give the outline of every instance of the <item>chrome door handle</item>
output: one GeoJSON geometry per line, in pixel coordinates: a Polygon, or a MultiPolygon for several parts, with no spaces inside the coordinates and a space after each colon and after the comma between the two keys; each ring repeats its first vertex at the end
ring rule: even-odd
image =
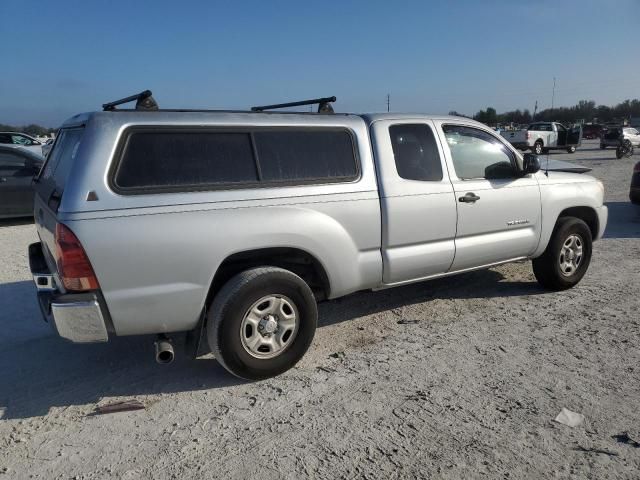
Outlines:
{"type": "Polygon", "coordinates": [[[459,201],[465,203],[474,203],[481,198],[472,192],[468,192],[465,196],[459,197],[459,201]]]}

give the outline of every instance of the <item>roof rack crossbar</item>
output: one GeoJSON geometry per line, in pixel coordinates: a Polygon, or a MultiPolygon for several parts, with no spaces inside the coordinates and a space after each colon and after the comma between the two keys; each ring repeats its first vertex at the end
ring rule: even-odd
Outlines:
{"type": "Polygon", "coordinates": [[[318,104],[318,113],[334,113],[331,103],[336,101],[336,96],[326,97],[314,99],[286,103],[252,107],[250,111],[257,112],[263,112],[261,111],[292,107],[318,104]]]}
{"type": "Polygon", "coordinates": [[[102,105],[104,111],[110,111],[115,110],[115,107],[129,102],[136,101],[136,110],[157,110],[158,106],[152,96],[152,92],[148,89],[137,94],[117,100],[112,102],[106,103],[102,105]]]}

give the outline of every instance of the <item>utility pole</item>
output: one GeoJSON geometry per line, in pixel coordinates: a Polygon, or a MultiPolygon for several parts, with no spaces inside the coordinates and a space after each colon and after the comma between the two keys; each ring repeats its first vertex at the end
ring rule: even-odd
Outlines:
{"type": "Polygon", "coordinates": [[[390,94],[387,94],[387,112],[390,112],[390,94]]]}
{"type": "Polygon", "coordinates": [[[532,119],[532,121],[535,121],[536,111],[537,113],[538,103],[536,99],[535,104],[534,111],[532,119]]]}

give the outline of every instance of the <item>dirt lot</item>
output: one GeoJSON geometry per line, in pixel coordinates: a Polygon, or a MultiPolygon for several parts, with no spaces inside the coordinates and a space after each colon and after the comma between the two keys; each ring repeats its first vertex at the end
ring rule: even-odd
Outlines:
{"type": "Polygon", "coordinates": [[[593,263],[579,287],[563,293],[548,293],[537,287],[529,263],[515,264],[462,276],[375,293],[362,293],[320,306],[320,326],[311,350],[298,367],[278,378],[254,384],[231,378],[211,357],[192,362],[181,357],[169,367],[154,364],[152,338],[122,338],[105,345],[83,346],[68,344],[53,336],[38,312],[25,254],[27,245],[36,238],[34,226],[26,221],[0,223],[0,446],[0,477],[15,478],[266,478],[407,478],[639,478],[640,446],[624,436],[640,441],[640,209],[628,204],[628,184],[634,159],[616,160],[613,150],[599,151],[595,142],[588,142],[575,154],[552,154],[553,158],[571,160],[593,168],[593,174],[604,181],[610,220],[605,239],[595,244],[593,263]],[[146,405],[146,410],[97,416],[91,415],[96,405],[120,399],[138,399],[146,405]],[[573,429],[552,421],[563,407],[586,415],[586,423],[573,429]]]}

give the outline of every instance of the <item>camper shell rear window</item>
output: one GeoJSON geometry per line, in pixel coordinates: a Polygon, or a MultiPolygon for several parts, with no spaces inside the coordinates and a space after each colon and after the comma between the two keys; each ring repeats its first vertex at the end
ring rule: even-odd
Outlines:
{"type": "Polygon", "coordinates": [[[128,194],[154,193],[158,191],[177,192],[205,190],[346,182],[357,180],[360,172],[353,135],[347,128],[303,127],[281,127],[232,129],[154,126],[150,127],[131,127],[124,132],[110,177],[111,186],[117,193],[128,194]]]}
{"type": "Polygon", "coordinates": [[[39,176],[39,180],[49,180],[53,182],[57,190],[61,193],[63,190],[74,162],[76,158],[84,130],[84,126],[75,128],[61,129],[58,133],[54,146],[49,154],[45,163],[39,176]]]}

